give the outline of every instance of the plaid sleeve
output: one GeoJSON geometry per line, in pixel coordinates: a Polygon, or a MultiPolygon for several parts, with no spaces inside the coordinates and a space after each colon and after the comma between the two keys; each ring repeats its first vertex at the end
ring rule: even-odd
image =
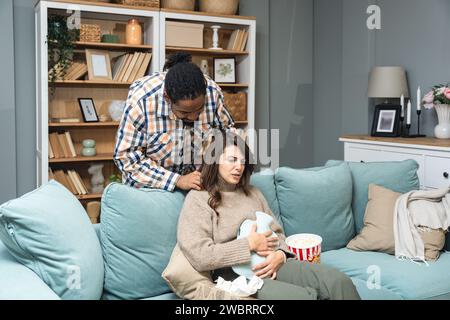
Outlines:
{"type": "Polygon", "coordinates": [[[216,111],[217,113],[216,122],[217,120],[216,126],[219,128],[224,129],[228,129],[234,127],[235,124],[233,119],[231,115],[227,109],[224,103],[224,96],[221,90],[217,90],[217,107],[216,111]]]}
{"type": "Polygon", "coordinates": [[[123,181],[126,184],[138,188],[149,187],[173,192],[180,175],[170,171],[158,165],[158,163],[146,155],[147,144],[146,123],[146,118],[143,113],[143,109],[139,103],[134,104],[128,102],[117,134],[117,138],[114,155],[114,161],[122,173],[123,181]]]}

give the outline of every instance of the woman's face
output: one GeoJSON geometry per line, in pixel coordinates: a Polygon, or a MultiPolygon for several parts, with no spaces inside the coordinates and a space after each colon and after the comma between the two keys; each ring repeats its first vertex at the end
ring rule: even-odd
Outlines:
{"type": "Polygon", "coordinates": [[[229,146],[225,148],[225,149],[219,160],[219,174],[222,179],[229,184],[236,185],[239,183],[242,176],[244,172],[245,166],[245,158],[244,156],[237,146],[229,146]]]}

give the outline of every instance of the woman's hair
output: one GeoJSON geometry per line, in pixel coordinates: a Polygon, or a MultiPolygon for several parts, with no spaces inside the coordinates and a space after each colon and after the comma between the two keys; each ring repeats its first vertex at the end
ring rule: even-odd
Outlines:
{"type": "Polygon", "coordinates": [[[207,87],[204,75],[199,67],[192,62],[192,56],[187,53],[179,52],[169,56],[164,66],[164,71],[168,71],[165,80],[165,89],[168,96],[172,102],[176,102],[180,100],[192,100],[197,98],[202,95],[205,95],[207,87]]]}
{"type": "Polygon", "coordinates": [[[210,197],[207,204],[217,213],[216,209],[220,206],[222,199],[219,183],[219,166],[220,158],[226,148],[230,146],[236,146],[245,157],[245,167],[240,181],[237,185],[237,189],[241,189],[247,196],[249,193],[249,184],[250,178],[254,170],[253,156],[246,142],[241,137],[236,134],[216,129],[210,137],[210,139],[203,155],[203,162],[201,174],[202,184],[205,189],[209,193],[210,197]]]}

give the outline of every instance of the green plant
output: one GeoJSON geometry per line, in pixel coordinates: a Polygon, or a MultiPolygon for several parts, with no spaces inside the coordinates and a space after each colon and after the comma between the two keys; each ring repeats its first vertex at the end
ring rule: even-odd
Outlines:
{"type": "Polygon", "coordinates": [[[75,41],[79,40],[80,30],[78,29],[69,29],[67,23],[67,18],[59,15],[51,15],[48,19],[48,33],[47,37],[49,66],[49,80],[52,86],[52,95],[55,90],[55,81],[64,77],[73,60],[75,45],[75,41]]]}

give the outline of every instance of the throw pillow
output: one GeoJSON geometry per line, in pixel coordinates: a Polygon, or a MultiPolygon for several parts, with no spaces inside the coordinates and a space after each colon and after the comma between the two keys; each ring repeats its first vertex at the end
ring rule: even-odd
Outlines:
{"type": "Polygon", "coordinates": [[[121,184],[113,183],[106,188],[102,197],[101,214],[102,222],[100,226],[103,252],[105,267],[104,299],[114,299],[135,300],[158,296],[171,291],[161,275],[169,260],[177,241],[176,236],[179,213],[184,201],[184,194],[180,192],[173,193],[154,189],[138,189],[121,184]]]}
{"type": "MultiPolygon", "coordinates": [[[[380,186],[369,184],[368,202],[364,218],[364,226],[360,233],[348,243],[347,248],[358,251],[377,251],[395,255],[395,244],[393,226],[393,219],[396,201],[401,194],[380,186]]],[[[425,253],[425,259],[431,261],[437,260],[445,242],[445,232],[442,230],[419,229],[419,233],[424,243],[425,253]]]]}
{"type": "Polygon", "coordinates": [[[86,212],[83,207],[70,191],[56,181],[53,180],[18,199],[12,200],[0,206],[0,238],[11,254],[20,262],[32,270],[62,299],[79,300],[99,300],[103,291],[104,269],[101,247],[98,238],[86,212]]]}
{"type": "MultiPolygon", "coordinates": [[[[374,162],[366,163],[348,162],[348,165],[351,171],[353,186],[352,209],[355,221],[356,232],[360,232],[364,224],[363,220],[368,200],[368,190],[369,184],[375,184],[397,192],[404,193],[414,190],[418,190],[420,187],[419,179],[417,173],[419,166],[417,162],[413,160],[406,160],[397,162],[374,162]]],[[[326,163],[326,166],[341,164],[346,162],[331,160],[326,163]]]]}
{"type": "Polygon", "coordinates": [[[323,238],[322,251],[344,248],[354,236],[354,222],[351,208],[352,194],[352,179],[350,170],[347,164],[343,163],[335,166],[302,170],[286,168],[278,169],[275,176],[277,194],[279,202],[281,218],[286,236],[299,233],[314,233],[319,235],[323,238]]]}

